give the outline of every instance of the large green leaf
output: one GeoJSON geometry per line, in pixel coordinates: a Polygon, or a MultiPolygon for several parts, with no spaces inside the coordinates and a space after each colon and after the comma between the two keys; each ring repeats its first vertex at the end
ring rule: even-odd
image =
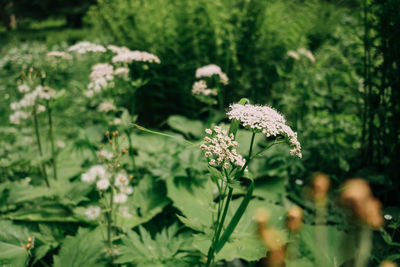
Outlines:
{"type": "Polygon", "coordinates": [[[213,214],[215,214],[215,205],[213,202],[213,192],[216,187],[209,179],[200,180],[197,184],[192,181],[187,181],[187,179],[173,179],[172,177],[166,180],[168,192],[168,197],[173,201],[173,205],[182,212],[183,216],[179,216],[179,219],[190,228],[200,231],[204,231],[211,226],[212,222],[213,214]]]}
{"type": "Polygon", "coordinates": [[[28,244],[28,238],[30,236],[26,227],[19,226],[14,224],[10,221],[0,221],[0,265],[3,266],[14,266],[12,267],[26,266],[30,256],[29,252],[26,248],[26,244],[28,244]]]}
{"type": "Polygon", "coordinates": [[[117,222],[119,226],[126,230],[134,227],[144,223],[148,221],[161,212],[163,208],[169,204],[170,202],[166,197],[165,187],[163,183],[154,181],[150,175],[146,175],[139,183],[134,189],[133,197],[129,199],[127,204],[129,208],[135,210],[130,218],[119,217],[117,222]]]}
{"type": "Polygon", "coordinates": [[[168,228],[165,228],[152,239],[150,234],[143,227],[139,227],[140,235],[131,230],[128,231],[126,236],[122,240],[122,245],[119,247],[120,251],[120,255],[116,261],[116,263],[132,263],[137,265],[135,266],[174,266],[174,264],[178,264],[178,266],[191,266],[187,261],[187,253],[183,252],[187,250],[192,242],[192,238],[187,234],[178,234],[178,228],[176,223],[168,228]]]}
{"type": "Polygon", "coordinates": [[[94,266],[107,266],[106,262],[100,262],[105,253],[105,246],[103,242],[103,235],[105,236],[104,229],[98,228],[93,231],[86,229],[80,228],[75,236],[68,236],[64,241],[58,254],[54,256],[54,267],[71,267],[94,266]]]}
{"type": "MultiPolygon", "coordinates": [[[[255,261],[265,256],[267,249],[261,241],[257,233],[257,225],[254,221],[253,218],[259,208],[264,208],[268,210],[269,214],[268,225],[279,228],[283,228],[285,210],[283,207],[264,201],[256,199],[252,199],[229,240],[222,249],[216,256],[216,260],[225,260],[230,261],[236,258],[244,259],[250,261],[255,261]]],[[[211,236],[202,234],[197,234],[195,238],[194,246],[198,248],[202,253],[206,254],[211,243],[211,236]]],[[[242,197],[232,201],[228,214],[225,226],[229,222],[242,201],[242,197]]]]}
{"type": "Polygon", "coordinates": [[[201,121],[188,119],[188,118],[178,115],[173,115],[168,118],[167,122],[170,127],[175,130],[182,133],[186,136],[192,135],[195,137],[199,138],[203,136],[205,127],[203,123],[201,121]]]}
{"type": "Polygon", "coordinates": [[[311,260],[316,260],[316,254],[321,261],[321,266],[325,266],[330,267],[339,266],[354,257],[356,244],[355,235],[346,232],[333,225],[320,225],[314,226],[308,225],[304,225],[300,233],[300,247],[303,255],[311,260]],[[316,235],[322,235],[321,239],[324,243],[321,244],[316,241],[316,235]]]}

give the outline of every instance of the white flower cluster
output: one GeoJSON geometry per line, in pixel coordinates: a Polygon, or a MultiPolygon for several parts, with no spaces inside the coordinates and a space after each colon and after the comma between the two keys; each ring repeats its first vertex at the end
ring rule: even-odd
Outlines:
{"type": "MultiPolygon", "coordinates": [[[[96,186],[98,190],[103,191],[107,190],[113,182],[118,191],[118,193],[114,196],[113,201],[118,204],[125,203],[127,200],[129,194],[130,196],[133,192],[133,187],[129,186],[129,179],[127,175],[121,172],[117,173],[115,177],[114,181],[112,181],[112,177],[102,165],[96,165],[91,167],[88,171],[82,174],[81,179],[84,182],[91,183],[96,182],[96,186]]],[[[101,151],[102,155],[107,158],[112,157],[112,153],[110,156],[109,152],[101,151]]]]}
{"type": "Polygon", "coordinates": [[[288,138],[291,147],[290,154],[292,155],[296,155],[301,158],[302,157],[301,150],[301,146],[297,139],[297,135],[286,123],[285,118],[274,109],[270,107],[266,106],[260,106],[248,104],[244,105],[238,104],[234,104],[230,106],[230,109],[227,114],[231,120],[234,119],[239,120],[243,126],[251,129],[257,131],[262,132],[266,137],[282,135],[288,138]]]}
{"type": "Polygon", "coordinates": [[[291,50],[287,52],[287,54],[288,56],[293,58],[297,60],[301,59],[300,58],[300,56],[304,56],[310,60],[310,61],[314,63],[315,62],[315,58],[311,51],[308,50],[303,48],[300,48],[296,51],[291,50]]]}
{"type": "Polygon", "coordinates": [[[204,142],[200,147],[208,161],[211,166],[222,167],[226,169],[230,167],[231,165],[240,167],[244,166],[246,161],[241,155],[237,153],[236,148],[238,144],[234,139],[234,135],[232,134],[228,135],[226,130],[223,130],[220,126],[216,126],[212,129],[205,129],[207,135],[204,139],[205,144],[204,142]]]}
{"type": "Polygon", "coordinates": [[[115,69],[114,74],[117,76],[121,78],[125,78],[126,79],[128,78],[129,70],[127,67],[117,67],[119,68],[115,69]]]}
{"type": "Polygon", "coordinates": [[[88,90],[86,94],[90,97],[99,92],[103,89],[107,88],[109,86],[110,82],[114,80],[114,68],[112,65],[105,63],[99,63],[101,64],[97,64],[92,67],[92,71],[89,77],[90,78],[90,82],[88,85],[88,90]]]}
{"type": "Polygon", "coordinates": [[[70,54],[69,54],[65,52],[61,51],[50,51],[52,52],[48,52],[47,55],[49,58],[53,58],[68,59],[68,60],[73,58],[72,57],[70,54]]]}
{"type": "Polygon", "coordinates": [[[37,105],[36,110],[37,114],[46,110],[45,106],[37,104],[38,100],[49,100],[54,97],[55,91],[48,87],[44,87],[40,85],[35,88],[31,93],[30,88],[27,84],[23,84],[18,86],[18,90],[22,93],[26,93],[19,102],[12,102],[9,107],[16,112],[10,115],[10,122],[14,124],[19,124],[22,119],[26,119],[29,117],[29,113],[21,109],[24,109],[33,107],[37,105]]]}
{"type": "Polygon", "coordinates": [[[107,48],[108,49],[114,53],[119,54],[125,52],[129,52],[130,50],[129,48],[125,47],[121,47],[113,45],[108,45],[107,48]]]}
{"type": "Polygon", "coordinates": [[[120,51],[117,55],[112,58],[112,62],[115,63],[126,63],[128,64],[133,62],[134,61],[142,62],[155,63],[160,64],[160,60],[157,56],[147,52],[139,51],[131,51],[129,50],[127,51],[123,50],[125,51],[120,51]]]}
{"type": "Polygon", "coordinates": [[[99,180],[106,179],[108,180],[110,176],[108,172],[106,170],[102,165],[95,165],[90,168],[89,171],[86,172],[82,174],[81,179],[84,182],[91,183],[99,179],[99,180]]]}
{"type": "Polygon", "coordinates": [[[195,95],[201,95],[208,96],[213,95],[211,96],[216,96],[218,93],[216,89],[209,89],[207,88],[207,84],[205,80],[199,80],[194,83],[192,87],[192,94],[195,95]]]}
{"type": "Polygon", "coordinates": [[[98,206],[90,206],[86,209],[85,214],[88,218],[88,219],[93,220],[100,216],[101,212],[101,208],[98,206]]]}
{"type": "Polygon", "coordinates": [[[106,113],[108,112],[116,109],[115,105],[113,103],[109,102],[103,102],[98,106],[97,110],[100,112],[104,112],[106,113]]]}
{"type": "Polygon", "coordinates": [[[214,64],[210,64],[197,69],[196,71],[196,75],[195,75],[197,79],[204,77],[211,77],[214,75],[215,75],[219,76],[221,83],[226,85],[227,83],[228,85],[229,80],[226,74],[223,72],[222,71],[220,67],[214,64]]]}
{"type": "Polygon", "coordinates": [[[106,50],[102,45],[98,45],[87,41],[81,41],[83,42],[79,42],[74,45],[70,47],[69,47],[68,51],[72,52],[76,52],[79,54],[84,54],[90,52],[99,52],[103,53],[107,51],[106,50]]]}
{"type": "Polygon", "coordinates": [[[21,120],[25,120],[25,119],[29,118],[29,113],[22,111],[19,110],[11,114],[9,118],[11,123],[14,124],[20,124],[21,120]]]}

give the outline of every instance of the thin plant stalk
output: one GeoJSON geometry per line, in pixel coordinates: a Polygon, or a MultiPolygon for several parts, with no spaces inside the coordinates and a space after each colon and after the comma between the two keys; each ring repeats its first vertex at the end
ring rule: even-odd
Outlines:
{"type": "MultiPolygon", "coordinates": [[[[326,223],[326,216],[327,212],[326,201],[324,201],[320,203],[316,202],[316,215],[315,224],[316,222],[315,233],[316,243],[319,247],[323,249],[327,249],[327,242],[326,244],[327,237],[326,228],[324,228],[324,227],[326,223]]],[[[323,258],[321,253],[316,253],[315,257],[317,265],[317,266],[322,267],[324,266],[323,258]]]]}
{"type": "Polygon", "coordinates": [[[106,218],[107,222],[107,243],[110,250],[111,253],[112,247],[112,241],[113,243],[112,236],[112,226],[113,218],[112,220],[113,202],[113,197],[114,191],[112,188],[111,192],[109,206],[109,210],[108,210],[106,218]]]}
{"type": "Polygon", "coordinates": [[[129,154],[131,158],[132,162],[133,170],[134,168],[134,172],[138,177],[138,173],[136,164],[135,159],[133,146],[132,141],[129,130],[128,129],[124,131],[127,136],[129,149],[129,154]]]}
{"type": "Polygon", "coordinates": [[[57,171],[56,158],[56,154],[54,141],[53,126],[51,108],[48,100],[47,102],[47,111],[48,115],[49,131],[49,135],[51,146],[52,158],[52,162],[54,179],[57,180],[57,171]]]}
{"type": "MultiPolygon", "coordinates": [[[[223,227],[232,197],[233,192],[233,188],[229,186],[228,194],[225,202],[222,206],[224,207],[221,219],[217,224],[216,232],[215,232],[213,240],[207,255],[207,258],[206,267],[210,266],[212,264],[214,257],[215,247],[219,240],[223,227]]],[[[249,153],[246,162],[241,171],[242,174],[243,172],[247,166],[251,158],[254,141],[255,137],[255,133],[253,132],[250,144],[249,153]]],[[[226,177],[229,182],[229,178],[226,172],[225,173],[226,177]]]]}
{"type": "Polygon", "coordinates": [[[364,224],[361,228],[360,237],[359,247],[358,254],[357,254],[354,267],[366,267],[368,263],[369,257],[370,259],[370,254],[372,247],[372,232],[371,228],[365,225],[364,224]]]}
{"type": "MultiPolygon", "coordinates": [[[[40,156],[41,162],[43,158],[43,152],[40,139],[40,135],[38,122],[37,115],[36,106],[34,106],[33,111],[33,115],[35,132],[37,143],[39,150],[39,151],[40,156]]],[[[51,187],[50,186],[47,175],[46,168],[43,162],[42,162],[41,163],[42,169],[41,167],[42,174],[44,177],[47,187],[51,187]]]]}

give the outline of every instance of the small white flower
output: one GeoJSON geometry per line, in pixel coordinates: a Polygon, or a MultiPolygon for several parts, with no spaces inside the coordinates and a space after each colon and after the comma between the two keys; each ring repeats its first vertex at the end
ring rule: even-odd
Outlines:
{"type": "Polygon", "coordinates": [[[100,150],[102,151],[98,151],[97,154],[101,157],[107,160],[111,160],[113,157],[113,153],[106,150],[100,150]]]}
{"type": "Polygon", "coordinates": [[[99,112],[103,112],[107,113],[108,112],[116,109],[116,108],[113,103],[108,102],[104,102],[100,104],[97,109],[99,112]]]}
{"type": "Polygon", "coordinates": [[[113,125],[120,125],[122,122],[123,121],[119,118],[114,118],[113,123],[113,125]]]}
{"type": "Polygon", "coordinates": [[[105,168],[101,165],[95,165],[90,168],[89,172],[95,179],[97,178],[101,179],[106,178],[108,178],[108,174],[105,168]]]}
{"type": "Polygon", "coordinates": [[[90,206],[86,209],[85,214],[88,218],[88,219],[93,220],[100,216],[101,211],[100,207],[96,206],[90,206]]]}
{"type": "Polygon", "coordinates": [[[127,218],[131,218],[132,216],[133,215],[129,213],[129,211],[128,207],[124,206],[122,206],[119,208],[120,214],[121,212],[122,217],[127,218]]]}
{"type": "Polygon", "coordinates": [[[205,132],[210,135],[212,134],[212,130],[210,129],[206,129],[205,132]]]}
{"type": "Polygon", "coordinates": [[[296,178],[295,183],[300,186],[303,185],[303,181],[301,179],[297,179],[296,178]]]}
{"type": "Polygon", "coordinates": [[[46,107],[42,105],[38,105],[37,110],[37,112],[38,114],[42,112],[46,111],[46,107]]]}
{"type": "Polygon", "coordinates": [[[26,183],[30,183],[31,182],[31,178],[29,177],[27,177],[24,179],[26,183]]]}
{"type": "Polygon", "coordinates": [[[121,193],[128,195],[131,195],[133,192],[133,187],[129,186],[123,186],[125,187],[121,187],[119,188],[121,193]]]}
{"type": "Polygon", "coordinates": [[[18,86],[18,91],[22,93],[25,93],[30,91],[30,87],[29,86],[25,84],[22,84],[18,86]]]}
{"type": "Polygon", "coordinates": [[[129,184],[129,180],[127,176],[128,175],[124,175],[126,174],[120,172],[120,173],[117,174],[115,180],[115,186],[120,187],[127,186],[129,184]]]}
{"type": "Polygon", "coordinates": [[[118,194],[116,194],[113,199],[114,203],[124,203],[126,202],[128,198],[126,194],[120,193],[118,194]]]}
{"type": "Polygon", "coordinates": [[[13,110],[16,110],[20,108],[20,104],[17,102],[13,102],[10,104],[10,108],[13,110]]]}
{"type": "Polygon", "coordinates": [[[14,124],[20,124],[20,121],[28,118],[29,117],[29,113],[22,111],[19,110],[15,112],[16,113],[11,114],[9,118],[11,123],[14,124]]]}
{"type": "Polygon", "coordinates": [[[108,189],[108,188],[110,184],[109,180],[104,178],[102,179],[100,179],[96,184],[97,188],[100,190],[104,190],[108,189]]]}
{"type": "Polygon", "coordinates": [[[66,145],[63,141],[59,140],[58,142],[57,140],[57,147],[61,149],[66,147],[66,145]]]}
{"type": "Polygon", "coordinates": [[[385,220],[392,220],[393,217],[391,216],[393,215],[387,214],[384,215],[385,220]]]}
{"type": "Polygon", "coordinates": [[[86,182],[89,183],[95,181],[96,177],[92,175],[89,173],[83,173],[81,176],[81,178],[82,182],[86,182]]]}
{"type": "Polygon", "coordinates": [[[287,54],[288,56],[293,58],[297,60],[299,60],[299,56],[297,52],[293,51],[288,51],[287,54]]]}
{"type": "Polygon", "coordinates": [[[127,76],[129,73],[129,69],[125,67],[120,67],[116,69],[114,73],[115,73],[116,76],[121,77],[127,77],[127,76]]]}

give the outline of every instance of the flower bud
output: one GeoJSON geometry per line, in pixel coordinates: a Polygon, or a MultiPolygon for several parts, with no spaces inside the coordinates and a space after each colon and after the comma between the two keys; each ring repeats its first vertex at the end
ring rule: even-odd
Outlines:
{"type": "Polygon", "coordinates": [[[342,193],[340,199],[341,204],[351,209],[356,215],[360,215],[362,212],[363,206],[366,202],[372,195],[370,188],[367,182],[360,178],[354,178],[345,182],[342,193]]]}
{"type": "Polygon", "coordinates": [[[300,207],[296,206],[294,206],[290,208],[287,215],[287,220],[286,224],[288,228],[291,232],[296,232],[301,228],[302,224],[302,217],[303,211],[300,207]]]}
{"type": "Polygon", "coordinates": [[[384,261],[378,266],[381,267],[397,267],[397,264],[391,261],[384,261]]]}
{"type": "Polygon", "coordinates": [[[378,199],[374,198],[369,198],[364,204],[360,216],[362,221],[366,224],[373,228],[379,228],[383,226],[384,222],[384,221],[381,210],[382,210],[382,206],[380,201],[378,199]]]}
{"type": "Polygon", "coordinates": [[[329,177],[325,174],[321,173],[318,173],[313,177],[312,182],[311,192],[311,197],[315,202],[323,204],[325,201],[327,197],[328,192],[330,185],[330,181],[329,177]]]}

